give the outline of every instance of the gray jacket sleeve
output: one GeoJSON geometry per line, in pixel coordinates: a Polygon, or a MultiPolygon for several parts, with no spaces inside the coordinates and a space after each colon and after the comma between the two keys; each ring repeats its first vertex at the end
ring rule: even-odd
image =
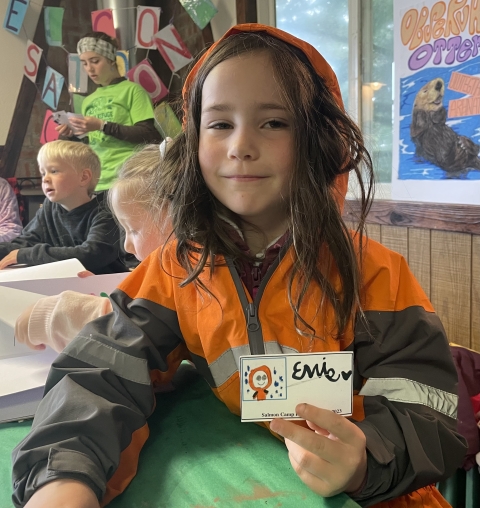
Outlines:
{"type": "Polygon", "coordinates": [[[151,380],[152,371],[156,371],[168,381],[182,360],[189,357],[180,332],[176,312],[146,300],[133,300],[119,289],[112,294],[113,313],[99,318],[86,326],[79,335],[67,347],[53,364],[46,386],[46,394],[37,411],[30,434],[13,451],[13,475],[14,489],[13,500],[16,507],[24,506],[36,489],[49,482],[61,478],[76,479],[90,486],[100,500],[106,503],[118,493],[118,483],[129,482],[135,473],[140,450],[148,436],[147,418],[153,411],[155,403],[151,380]],[[108,485],[115,473],[114,485],[108,485]]]}
{"type": "Polygon", "coordinates": [[[355,374],[354,385],[363,399],[364,420],[356,422],[366,435],[367,443],[368,475],[362,491],[353,497],[362,507],[395,498],[451,476],[461,464],[466,450],[465,441],[456,431],[457,423],[457,376],[443,326],[402,258],[398,271],[400,280],[390,280],[402,295],[401,310],[384,309],[369,309],[365,311],[365,320],[358,318],[355,333],[354,349],[355,353],[355,374]]]}

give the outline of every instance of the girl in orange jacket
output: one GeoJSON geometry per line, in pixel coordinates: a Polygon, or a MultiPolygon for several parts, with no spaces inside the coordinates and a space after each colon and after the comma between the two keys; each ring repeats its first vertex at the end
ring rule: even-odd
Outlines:
{"type": "MultiPolygon", "coordinates": [[[[253,24],[234,27],[202,56],[187,78],[184,90],[184,131],[174,140],[161,165],[165,176],[152,191],[159,196],[170,195],[173,234],[169,242],[148,257],[111,296],[113,312],[91,323],[63,350],[49,377],[47,401],[40,404],[31,434],[14,450],[15,506],[57,508],[67,498],[71,507],[103,506],[124,489],[136,472],[139,451],[148,436],[147,418],[156,406],[152,386],[168,382],[183,359],[191,359],[232,413],[240,413],[239,357],[244,354],[354,351],[354,415],[349,419],[315,406],[301,404],[295,409],[305,425],[275,418],[268,427],[284,439],[294,471],[320,497],[346,492],[364,506],[445,508],[449,506],[431,484],[454,473],[466,451],[463,439],[456,432],[456,376],[442,325],[402,257],[372,241],[367,242],[361,233],[371,194],[372,166],[359,129],[344,112],[336,76],[320,54],[307,43],[274,28],[253,24]],[[349,172],[359,178],[362,208],[358,233],[353,236],[341,219],[341,210],[349,172]]],[[[166,202],[160,199],[159,212],[166,202]]]]}

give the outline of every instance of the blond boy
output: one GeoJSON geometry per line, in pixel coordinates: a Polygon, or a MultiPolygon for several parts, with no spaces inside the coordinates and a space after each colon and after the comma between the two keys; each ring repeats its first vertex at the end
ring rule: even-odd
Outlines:
{"type": "Polygon", "coordinates": [[[96,274],[126,271],[125,265],[119,258],[119,230],[111,214],[106,207],[105,194],[94,195],[94,190],[100,175],[100,162],[94,151],[87,145],[81,143],[68,141],[54,141],[44,145],[40,150],[37,158],[42,179],[42,190],[47,197],[33,220],[25,227],[20,236],[9,242],[0,243],[0,269],[16,264],[38,265],[67,259],[76,258],[89,270],[96,274]]]}

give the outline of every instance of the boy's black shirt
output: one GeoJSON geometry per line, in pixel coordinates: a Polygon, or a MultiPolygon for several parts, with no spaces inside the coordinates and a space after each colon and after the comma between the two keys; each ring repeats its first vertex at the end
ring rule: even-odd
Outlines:
{"type": "Polygon", "coordinates": [[[0,259],[4,258],[10,252],[19,249],[17,259],[18,263],[30,265],[39,265],[73,258],[77,258],[88,270],[96,274],[114,273],[128,271],[120,256],[120,236],[119,229],[110,211],[106,208],[105,193],[93,196],[92,200],[70,211],[65,210],[60,204],[50,202],[47,198],[32,220],[23,230],[20,236],[9,242],[0,243],[0,259]]]}

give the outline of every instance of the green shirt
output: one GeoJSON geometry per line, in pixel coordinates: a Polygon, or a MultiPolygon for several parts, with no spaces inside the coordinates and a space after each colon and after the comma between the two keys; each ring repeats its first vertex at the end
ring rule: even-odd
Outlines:
{"type": "MultiPolygon", "coordinates": [[[[139,84],[124,80],[118,83],[99,88],[92,94],[86,97],[82,105],[82,115],[87,116],[92,116],[108,122],[112,122],[128,126],[132,126],[139,122],[154,118],[152,102],[147,92],[139,84]]],[[[110,188],[122,163],[135,151],[136,144],[121,140],[100,131],[93,131],[88,134],[90,145],[100,158],[102,171],[96,191],[106,190],[110,188]]]]}

